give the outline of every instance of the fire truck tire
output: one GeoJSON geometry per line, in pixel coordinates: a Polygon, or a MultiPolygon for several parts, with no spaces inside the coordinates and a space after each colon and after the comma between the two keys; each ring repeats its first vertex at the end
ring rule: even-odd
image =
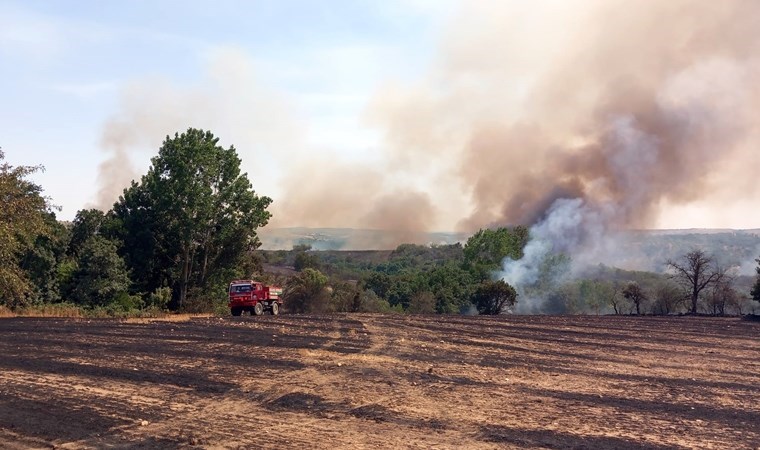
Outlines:
{"type": "Polygon", "coordinates": [[[278,315],[279,313],[279,306],[277,302],[273,302],[271,306],[271,314],[274,315],[278,315]]]}
{"type": "Polygon", "coordinates": [[[242,309],[240,308],[231,308],[231,314],[234,316],[241,316],[242,313],[242,309]]]}
{"type": "Polygon", "coordinates": [[[253,314],[259,316],[259,315],[263,315],[264,311],[264,309],[263,304],[259,302],[260,303],[256,303],[253,309],[253,314]]]}

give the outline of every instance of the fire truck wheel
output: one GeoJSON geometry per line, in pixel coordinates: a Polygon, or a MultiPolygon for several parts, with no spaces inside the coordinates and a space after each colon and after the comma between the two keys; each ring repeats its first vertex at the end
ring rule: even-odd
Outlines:
{"type": "Polygon", "coordinates": [[[263,314],[264,310],[263,304],[261,303],[256,303],[253,310],[253,314],[258,316],[263,314]]]}
{"type": "Polygon", "coordinates": [[[271,306],[271,314],[274,315],[278,315],[279,313],[279,307],[278,303],[274,302],[273,302],[271,306]]]}
{"type": "Polygon", "coordinates": [[[242,309],[240,308],[231,308],[231,314],[234,316],[241,316],[242,313],[242,309]]]}

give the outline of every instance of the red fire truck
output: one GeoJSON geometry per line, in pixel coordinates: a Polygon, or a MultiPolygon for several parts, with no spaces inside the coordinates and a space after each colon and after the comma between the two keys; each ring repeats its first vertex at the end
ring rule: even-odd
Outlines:
{"type": "Polygon", "coordinates": [[[228,291],[229,295],[229,308],[233,316],[239,316],[245,311],[249,312],[253,315],[262,315],[267,310],[273,315],[279,314],[282,304],[282,288],[275,286],[269,286],[253,280],[235,280],[230,283],[228,291]]]}

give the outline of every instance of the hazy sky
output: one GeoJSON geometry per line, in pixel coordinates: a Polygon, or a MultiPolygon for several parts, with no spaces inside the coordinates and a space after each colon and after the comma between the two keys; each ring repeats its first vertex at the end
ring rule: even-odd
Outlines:
{"type": "MultiPolygon", "coordinates": [[[[245,78],[238,84],[257,84],[239,96],[262,91],[268,102],[277,102],[291,117],[281,119],[298,123],[301,145],[331,149],[347,156],[361,158],[377,146],[376,132],[362,125],[362,113],[377,86],[386,80],[414,77],[429,58],[436,27],[449,11],[444,2],[404,1],[331,1],[325,2],[282,0],[252,1],[138,1],[116,2],[90,1],[1,1],[0,8],[0,144],[12,164],[45,164],[46,172],[37,178],[55,203],[63,207],[60,217],[71,219],[77,210],[96,200],[98,164],[106,158],[101,145],[104,123],[119,113],[121,99],[132,85],[167,84],[178,90],[203,91],[211,71],[238,71],[234,65],[213,67],[228,52],[245,59],[245,78]]],[[[141,142],[132,149],[131,160],[142,174],[165,136],[193,125],[210,128],[215,124],[189,123],[176,129],[165,129],[150,142],[141,142]]],[[[244,158],[244,163],[259,193],[277,197],[279,188],[259,182],[257,174],[282,171],[269,160],[266,166],[244,158]]],[[[235,144],[244,156],[247,150],[234,137],[213,129],[225,144],[235,144]]],[[[275,141],[270,146],[291,145],[275,141]]]]}
{"type": "MultiPolygon", "coordinates": [[[[79,208],[112,203],[125,180],[144,173],[165,136],[192,126],[212,129],[224,145],[235,144],[257,192],[274,198],[275,225],[390,227],[452,230],[475,213],[474,187],[468,185],[457,167],[470,161],[447,147],[465,144],[475,133],[473,124],[492,112],[507,121],[520,112],[528,90],[552,62],[566,56],[551,44],[572,41],[572,32],[545,33],[579,27],[585,17],[565,2],[547,1],[533,12],[526,1],[466,2],[474,7],[443,0],[358,0],[72,1],[0,0],[0,143],[10,164],[44,164],[46,171],[35,178],[62,211],[58,217],[71,220],[79,208]],[[296,198],[298,188],[340,199],[333,210],[321,208],[319,196],[296,198]],[[399,197],[402,211],[384,225],[372,226],[397,213],[387,208],[399,197]],[[498,59],[499,71],[483,62],[498,59]],[[416,159],[413,146],[427,146],[416,159]],[[451,89],[451,71],[456,71],[456,89],[451,89]],[[426,130],[446,125],[440,133],[426,130]],[[464,91],[468,99],[453,101],[464,91]],[[537,58],[535,48],[547,50],[537,58]],[[426,129],[424,139],[416,128],[426,129]],[[376,206],[361,210],[364,203],[376,206]]],[[[759,228],[758,216],[746,212],[756,206],[756,194],[743,179],[730,194],[704,199],[690,197],[672,204],[666,197],[652,226],[668,228],[716,227],[759,228]]],[[[491,210],[510,200],[510,192],[499,192],[491,210]]]]}

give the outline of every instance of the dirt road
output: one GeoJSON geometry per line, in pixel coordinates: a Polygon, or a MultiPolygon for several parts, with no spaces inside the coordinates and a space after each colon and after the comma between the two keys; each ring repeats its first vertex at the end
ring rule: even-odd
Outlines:
{"type": "Polygon", "coordinates": [[[5,448],[501,448],[760,448],[760,323],[742,322],[737,319],[531,316],[503,317],[340,315],[328,316],[276,316],[196,319],[184,322],[125,323],[105,320],[0,319],[0,447],[5,448]]]}

